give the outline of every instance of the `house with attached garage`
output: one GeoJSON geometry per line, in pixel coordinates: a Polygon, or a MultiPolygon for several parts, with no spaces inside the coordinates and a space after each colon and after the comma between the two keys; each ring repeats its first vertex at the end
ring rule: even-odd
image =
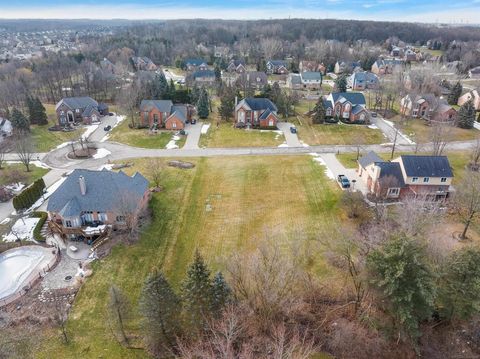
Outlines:
{"type": "Polygon", "coordinates": [[[108,115],[108,106],[105,104],[99,103],[90,97],[66,97],[59,101],[56,105],[55,109],[59,125],[64,127],[80,123],[86,124],[88,125],[99,121],[101,116],[108,115]]]}
{"type": "Polygon", "coordinates": [[[216,80],[215,73],[213,70],[199,70],[195,71],[189,76],[187,78],[190,82],[194,82],[200,85],[211,85],[216,82],[214,81],[216,80]]]}
{"type": "Polygon", "coordinates": [[[231,59],[226,69],[229,72],[235,72],[238,74],[245,73],[246,71],[246,65],[244,61],[242,60],[237,60],[231,59]]]}
{"type": "Polygon", "coordinates": [[[447,199],[452,190],[451,184],[453,178],[453,174],[447,156],[403,155],[391,161],[386,161],[382,159],[374,152],[370,152],[358,160],[358,174],[366,185],[369,192],[383,198],[399,199],[412,197],[435,201],[447,199]]]}
{"type": "Polygon", "coordinates": [[[266,73],[257,71],[249,71],[244,73],[239,74],[236,80],[236,84],[243,89],[254,89],[259,90],[263,88],[264,86],[268,84],[268,78],[266,73]]]}
{"type": "Polygon", "coordinates": [[[140,115],[139,122],[143,127],[147,127],[151,129],[159,129],[164,128],[168,130],[180,130],[184,129],[187,122],[190,122],[195,111],[194,107],[190,105],[180,104],[175,104],[170,100],[142,100],[139,111],[140,115]]]}
{"type": "Polygon", "coordinates": [[[322,74],[319,72],[302,72],[298,74],[292,73],[287,77],[287,86],[293,89],[306,89],[317,90],[321,88],[322,80],[322,74]]]}
{"type": "Polygon", "coordinates": [[[187,71],[193,71],[200,70],[205,71],[203,70],[208,70],[208,66],[207,62],[201,59],[188,59],[184,61],[184,65],[187,71]]]}
{"type": "Polygon", "coordinates": [[[378,77],[373,73],[364,71],[362,72],[356,72],[351,75],[347,79],[347,87],[355,91],[363,90],[368,89],[374,89],[378,87],[379,83],[378,77]]]}
{"type": "Polygon", "coordinates": [[[361,93],[355,92],[336,92],[328,95],[325,99],[324,103],[326,111],[327,122],[332,122],[327,119],[332,119],[339,120],[345,123],[351,123],[364,124],[369,122],[370,116],[366,106],[365,96],[361,93]]]}
{"type": "Polygon", "coordinates": [[[428,121],[443,122],[454,122],[457,118],[457,112],[453,107],[449,105],[445,99],[436,97],[434,94],[416,95],[411,95],[409,94],[400,100],[400,112],[405,116],[416,118],[420,118],[428,121]]]}
{"type": "Polygon", "coordinates": [[[139,173],[129,176],[122,172],[113,172],[106,169],[99,171],[80,169],[75,169],[49,198],[47,209],[50,227],[65,238],[78,239],[86,238],[91,239],[105,232],[107,227],[120,228],[131,225],[138,220],[139,215],[146,207],[150,197],[149,193],[149,182],[139,173]]]}
{"type": "Polygon", "coordinates": [[[250,97],[242,100],[235,106],[235,126],[241,128],[247,127],[248,128],[276,128],[278,120],[277,112],[277,108],[273,102],[266,98],[254,98],[250,97]]]}
{"type": "Polygon", "coordinates": [[[396,70],[400,70],[403,68],[404,64],[405,63],[401,60],[395,59],[384,59],[380,58],[373,64],[371,68],[371,72],[377,75],[380,75],[391,74],[396,70]]]}
{"type": "Polygon", "coordinates": [[[347,73],[351,73],[362,70],[360,62],[358,61],[338,60],[335,65],[334,69],[334,73],[337,74],[347,73]]]}
{"type": "Polygon", "coordinates": [[[326,69],[325,65],[323,63],[319,64],[319,63],[315,61],[311,61],[303,60],[299,62],[299,68],[300,72],[320,72],[323,74],[325,73],[326,69]]]}
{"type": "Polygon", "coordinates": [[[135,70],[140,71],[154,71],[158,69],[158,68],[149,57],[140,57],[136,56],[131,58],[135,70]]]}
{"type": "Polygon", "coordinates": [[[268,75],[269,74],[282,74],[280,75],[288,74],[288,65],[286,61],[282,60],[270,60],[266,62],[266,67],[268,75]]]}

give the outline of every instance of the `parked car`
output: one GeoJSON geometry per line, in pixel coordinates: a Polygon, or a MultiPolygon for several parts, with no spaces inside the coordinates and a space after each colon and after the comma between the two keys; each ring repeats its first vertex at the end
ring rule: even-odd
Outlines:
{"type": "Polygon", "coordinates": [[[371,117],[376,118],[377,117],[377,113],[375,112],[371,112],[371,117]]]}
{"type": "Polygon", "coordinates": [[[196,124],[196,119],[191,119],[191,124],[196,124]]]}
{"type": "Polygon", "coordinates": [[[112,128],[112,126],[110,125],[108,125],[104,127],[104,131],[108,131],[107,132],[111,130],[112,128]]]}
{"type": "Polygon", "coordinates": [[[293,134],[296,134],[297,132],[297,130],[295,126],[291,126],[290,128],[290,132],[293,134]]]}
{"type": "Polygon", "coordinates": [[[179,131],[180,135],[184,136],[187,135],[187,131],[186,131],[182,129],[182,130],[179,131]]]}
{"type": "Polygon", "coordinates": [[[340,174],[339,176],[338,174],[337,180],[340,185],[342,189],[350,188],[350,182],[348,178],[344,175],[340,174]]]}
{"type": "Polygon", "coordinates": [[[116,114],[112,112],[109,112],[108,114],[109,116],[113,116],[116,114]]]}

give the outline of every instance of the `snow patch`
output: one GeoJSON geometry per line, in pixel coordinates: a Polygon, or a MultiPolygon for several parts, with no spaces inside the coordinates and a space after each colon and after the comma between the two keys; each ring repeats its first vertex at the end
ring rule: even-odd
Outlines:
{"type": "Polygon", "coordinates": [[[56,147],[56,149],[60,149],[65,147],[69,145],[70,145],[71,142],[65,142],[61,144],[56,147]]]}
{"type": "Polygon", "coordinates": [[[181,138],[177,135],[173,135],[171,139],[167,144],[165,147],[167,149],[177,149],[180,147],[175,143],[181,138]]]}
{"type": "MultiPolygon", "coordinates": [[[[110,131],[112,130],[120,124],[125,118],[125,116],[116,116],[116,121],[113,125],[110,131]]],[[[107,141],[110,137],[110,133],[108,133],[98,142],[103,142],[107,141]]]]}
{"type": "Polygon", "coordinates": [[[208,131],[211,125],[209,124],[203,124],[201,130],[201,134],[207,134],[208,131]]]}
{"type": "Polygon", "coordinates": [[[66,179],[66,177],[63,177],[49,187],[47,189],[43,196],[38,199],[31,207],[24,212],[25,213],[30,213],[32,212],[39,207],[45,202],[45,200],[49,198],[58,188],[66,179]]]}
{"type": "Polygon", "coordinates": [[[21,240],[34,241],[33,235],[33,231],[35,227],[40,220],[40,218],[21,218],[16,221],[11,230],[9,234],[3,236],[4,241],[9,242],[13,242],[19,239],[21,240]]]}
{"type": "Polygon", "coordinates": [[[20,183],[15,183],[5,186],[6,189],[14,193],[15,194],[20,193],[25,186],[23,183],[19,182],[20,183]]]}
{"type": "Polygon", "coordinates": [[[369,129],[379,129],[377,125],[373,124],[371,124],[367,126],[369,129]]]}
{"type": "Polygon", "coordinates": [[[100,141],[100,142],[104,142],[108,140],[110,138],[110,134],[106,134],[100,141]]]}
{"type": "Polygon", "coordinates": [[[310,155],[314,157],[313,160],[323,166],[325,166],[325,170],[324,172],[327,177],[333,180],[335,180],[335,176],[331,170],[328,167],[326,163],[323,159],[318,153],[310,153],[310,155]]]}
{"type": "Polygon", "coordinates": [[[283,143],[279,145],[277,146],[279,147],[289,147],[288,144],[284,143],[283,143]]]}
{"type": "Polygon", "coordinates": [[[106,165],[102,165],[99,169],[100,170],[106,169],[107,170],[112,170],[114,165],[115,164],[104,164],[106,165]]]}
{"type": "Polygon", "coordinates": [[[1,220],[0,225],[4,225],[9,223],[11,220],[12,219],[8,217],[6,218],[2,221],[1,220]]]}
{"type": "Polygon", "coordinates": [[[46,169],[50,169],[52,168],[48,166],[44,163],[38,160],[34,160],[34,161],[29,162],[37,167],[46,169]]]}
{"type": "Polygon", "coordinates": [[[95,154],[93,156],[94,159],[98,159],[103,158],[111,154],[111,152],[104,148],[99,148],[95,154]]]}
{"type": "Polygon", "coordinates": [[[82,135],[82,139],[84,140],[88,139],[93,132],[97,129],[99,125],[97,124],[93,125],[85,126],[86,130],[82,135]]]}
{"type": "Polygon", "coordinates": [[[300,144],[304,147],[310,147],[308,144],[302,141],[300,141],[300,144]]]}

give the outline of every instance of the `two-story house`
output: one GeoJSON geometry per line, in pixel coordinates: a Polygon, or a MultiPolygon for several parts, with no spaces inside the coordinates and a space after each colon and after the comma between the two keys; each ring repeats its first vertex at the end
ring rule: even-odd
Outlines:
{"type": "Polygon", "coordinates": [[[190,121],[194,113],[194,107],[190,105],[180,104],[175,104],[170,100],[142,100],[139,111],[140,115],[139,122],[144,127],[148,127],[151,129],[157,129],[164,128],[168,130],[181,130],[185,128],[185,124],[190,121]]]}
{"type": "Polygon", "coordinates": [[[316,61],[311,61],[303,60],[299,62],[299,68],[300,72],[319,72],[323,74],[325,74],[326,68],[324,64],[323,63],[319,63],[316,61]]]}
{"type": "Polygon", "coordinates": [[[247,127],[248,128],[276,128],[278,120],[277,113],[277,108],[273,102],[266,98],[254,98],[250,97],[242,100],[235,106],[235,126],[241,128],[247,127]]]}
{"type": "Polygon", "coordinates": [[[369,113],[366,107],[366,103],[364,95],[362,93],[352,92],[346,92],[342,93],[338,92],[329,94],[325,99],[324,103],[326,112],[327,119],[332,119],[339,120],[346,123],[368,123],[370,119],[369,113]]]}
{"type": "Polygon", "coordinates": [[[306,89],[317,90],[321,88],[322,82],[322,74],[319,72],[302,72],[298,74],[294,73],[290,73],[287,79],[287,85],[292,89],[306,89]]]}
{"type": "Polygon", "coordinates": [[[458,101],[458,105],[461,106],[463,105],[470,100],[472,100],[476,111],[480,111],[480,94],[479,89],[475,89],[470,91],[459,97],[458,101]]]}
{"type": "Polygon", "coordinates": [[[205,60],[199,59],[188,59],[184,61],[184,65],[187,71],[196,71],[198,70],[203,71],[208,70],[208,65],[205,60]]]}
{"type": "Polygon", "coordinates": [[[53,222],[51,227],[58,231],[65,238],[90,238],[94,235],[100,234],[108,226],[119,228],[132,225],[138,218],[139,213],[146,207],[149,199],[149,182],[138,172],[131,177],[122,172],[114,172],[106,170],[99,171],[80,169],[75,169],[49,198],[47,209],[49,221],[53,222]]]}
{"type": "Polygon", "coordinates": [[[351,75],[347,78],[347,87],[355,91],[359,91],[367,89],[373,89],[377,88],[379,84],[379,80],[377,76],[373,73],[365,71],[361,72],[356,72],[351,75]]]}
{"type": "MultiPolygon", "coordinates": [[[[0,117],[0,138],[8,137],[12,136],[13,132],[13,128],[11,123],[8,119],[0,117]]],[[[1,143],[1,138],[0,141],[1,143]]]]}
{"type": "Polygon", "coordinates": [[[335,63],[334,72],[336,74],[351,73],[362,70],[361,65],[359,61],[339,60],[335,63]]]}
{"type": "Polygon", "coordinates": [[[100,117],[108,114],[108,106],[105,104],[99,103],[90,97],[66,97],[59,101],[56,105],[55,109],[59,126],[63,127],[80,123],[91,124],[100,121],[100,117]]]}
{"type": "Polygon", "coordinates": [[[399,70],[403,68],[404,64],[405,63],[401,60],[395,59],[379,59],[372,65],[371,70],[374,74],[379,75],[392,74],[395,70],[399,70]]]}
{"type": "Polygon", "coordinates": [[[131,58],[134,68],[138,71],[154,71],[158,68],[149,57],[140,57],[136,56],[131,58]]]}
{"type": "Polygon", "coordinates": [[[266,62],[266,65],[267,73],[272,74],[279,74],[283,75],[288,74],[288,66],[286,61],[282,60],[270,60],[266,62]]]}
{"type": "Polygon", "coordinates": [[[214,70],[210,70],[206,69],[208,70],[199,70],[195,71],[187,77],[189,83],[190,82],[194,82],[200,85],[200,86],[204,85],[208,86],[214,84],[216,79],[214,70]]]}
{"type": "Polygon", "coordinates": [[[259,90],[263,88],[264,86],[268,84],[268,78],[266,73],[258,71],[249,71],[244,73],[239,74],[236,80],[236,85],[243,89],[250,89],[259,90]]]}
{"type": "Polygon", "coordinates": [[[380,196],[384,198],[406,198],[410,197],[419,198],[423,198],[429,200],[443,200],[449,197],[452,190],[451,186],[453,175],[447,156],[403,155],[391,161],[384,161],[372,151],[365,156],[361,157],[358,162],[358,173],[367,186],[369,192],[380,196]]]}
{"type": "Polygon", "coordinates": [[[425,120],[439,122],[454,122],[457,118],[457,112],[453,107],[449,105],[445,99],[439,98],[432,94],[418,95],[412,95],[408,94],[400,100],[400,112],[405,116],[415,118],[421,118],[425,120]]]}
{"type": "Polygon", "coordinates": [[[229,63],[226,70],[229,72],[235,72],[238,74],[245,73],[246,71],[246,65],[244,61],[242,60],[236,60],[232,59],[229,63]]]}

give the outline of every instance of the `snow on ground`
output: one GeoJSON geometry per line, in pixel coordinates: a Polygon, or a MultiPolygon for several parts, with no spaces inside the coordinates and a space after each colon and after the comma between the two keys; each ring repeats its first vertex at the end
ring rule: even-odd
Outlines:
{"type": "Polygon", "coordinates": [[[19,182],[20,183],[15,183],[5,186],[6,189],[12,191],[14,193],[20,193],[25,186],[23,183],[19,182]]]}
{"type": "Polygon", "coordinates": [[[375,125],[375,124],[371,124],[367,126],[368,128],[373,129],[379,129],[378,126],[375,125]]]}
{"type": "Polygon", "coordinates": [[[43,196],[38,199],[31,207],[24,212],[25,213],[30,213],[42,205],[45,201],[49,197],[56,191],[61,184],[65,181],[66,177],[63,177],[49,187],[47,189],[43,196]]]}
{"type": "Polygon", "coordinates": [[[97,129],[99,125],[97,124],[93,125],[85,126],[86,130],[82,135],[82,138],[83,140],[88,139],[89,136],[97,129]]]}
{"type": "Polygon", "coordinates": [[[56,149],[60,149],[65,147],[69,145],[71,143],[69,142],[65,142],[61,144],[56,147],[56,149]]]}
{"type": "Polygon", "coordinates": [[[203,124],[201,130],[201,134],[207,134],[208,131],[210,127],[210,124],[203,124]]]}
{"type": "Polygon", "coordinates": [[[33,231],[35,227],[40,220],[40,218],[21,218],[16,221],[11,230],[9,234],[3,236],[4,241],[13,242],[19,239],[23,240],[34,241],[33,235],[33,231]]]}
{"type": "MultiPolygon", "coordinates": [[[[116,121],[114,125],[112,126],[111,130],[112,130],[120,124],[125,118],[125,116],[116,116],[116,121]]],[[[108,133],[98,142],[103,142],[107,141],[110,137],[110,133],[108,133]]]]}
{"type": "Polygon", "coordinates": [[[115,164],[104,164],[106,165],[102,165],[99,169],[100,170],[106,169],[108,170],[112,170],[114,165],[115,164]]]}
{"type": "Polygon", "coordinates": [[[110,134],[106,134],[99,142],[104,142],[106,141],[110,138],[110,134]]]}
{"type": "Polygon", "coordinates": [[[1,220],[0,225],[4,225],[9,223],[11,220],[11,219],[12,218],[9,217],[5,218],[2,222],[1,220]]]}
{"type": "Polygon", "coordinates": [[[393,127],[395,127],[393,122],[385,119],[382,120],[390,126],[393,127]]]}
{"type": "Polygon", "coordinates": [[[104,148],[99,148],[93,156],[94,159],[98,159],[103,158],[111,154],[111,152],[104,148]]]}
{"type": "Polygon", "coordinates": [[[310,146],[306,143],[300,140],[299,142],[300,142],[303,147],[308,147],[310,146]]]}
{"type": "Polygon", "coordinates": [[[36,166],[37,167],[46,169],[50,169],[52,168],[48,166],[44,163],[39,160],[33,160],[35,161],[31,161],[30,164],[32,164],[36,166]]]}
{"type": "Polygon", "coordinates": [[[393,128],[397,130],[399,135],[403,138],[410,144],[415,144],[415,142],[413,141],[406,135],[396,128],[394,123],[385,119],[383,119],[383,121],[393,128]]]}
{"type": "Polygon", "coordinates": [[[277,146],[279,147],[289,147],[287,143],[283,143],[279,145],[277,146]]]}
{"type": "Polygon", "coordinates": [[[179,147],[176,143],[179,139],[180,141],[180,137],[176,135],[173,135],[171,139],[167,144],[165,147],[167,149],[178,149],[179,147]]]}
{"type": "Polygon", "coordinates": [[[476,121],[474,123],[474,128],[478,130],[480,130],[480,123],[476,121]]]}
{"type": "Polygon", "coordinates": [[[335,180],[335,176],[331,170],[328,167],[323,159],[318,153],[310,153],[311,156],[313,156],[313,160],[321,165],[325,167],[325,172],[324,172],[327,177],[333,180],[335,180]]]}

